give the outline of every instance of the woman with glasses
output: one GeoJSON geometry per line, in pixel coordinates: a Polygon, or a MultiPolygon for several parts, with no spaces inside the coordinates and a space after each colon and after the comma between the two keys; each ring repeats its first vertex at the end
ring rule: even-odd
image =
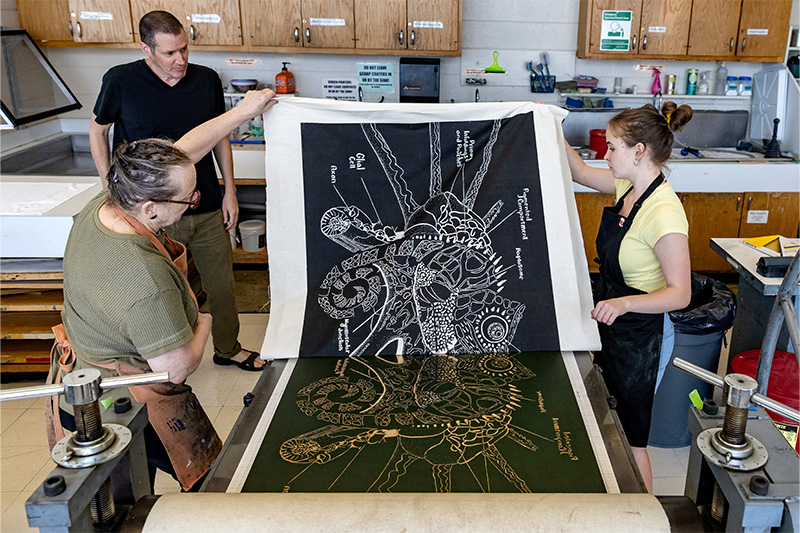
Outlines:
{"type": "MultiPolygon", "coordinates": [[[[150,424],[144,429],[152,487],[157,467],[177,478],[184,490],[196,489],[221,448],[221,442],[199,402],[184,381],[199,367],[211,326],[211,315],[200,312],[186,277],[185,247],[165,236],[162,229],[177,221],[186,210],[198,207],[199,201],[194,164],[240,123],[261,114],[276,103],[272,90],[249,91],[241,103],[230,111],[195,128],[175,143],[157,138],[121,144],[115,152],[107,179],[109,187],[89,202],[78,215],[71,230],[64,257],[64,305],[62,316],[67,337],[75,355],[74,368],[98,367],[104,376],[126,375],[157,371],[169,371],[169,382],[130,389],[135,400],[147,404],[150,424]]],[[[62,425],[74,428],[74,418],[62,408],[60,412],[62,425]]]]}

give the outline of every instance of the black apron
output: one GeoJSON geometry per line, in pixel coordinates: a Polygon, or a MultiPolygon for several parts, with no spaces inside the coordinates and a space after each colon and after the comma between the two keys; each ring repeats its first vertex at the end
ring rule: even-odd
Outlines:
{"type": "MultiPolygon", "coordinates": [[[[610,394],[617,399],[617,412],[630,445],[634,447],[646,447],[648,441],[654,392],[663,333],[663,314],[646,314],[629,312],[616,318],[612,325],[598,323],[602,346],[602,351],[595,354],[594,362],[600,366],[610,394]]],[[[642,204],[663,181],[663,175],[659,175],[636,202],[627,218],[620,215],[625,197],[633,190],[632,186],[614,206],[605,208],[596,240],[600,277],[593,289],[594,302],[647,293],[626,285],[619,262],[620,246],[642,204]]]]}

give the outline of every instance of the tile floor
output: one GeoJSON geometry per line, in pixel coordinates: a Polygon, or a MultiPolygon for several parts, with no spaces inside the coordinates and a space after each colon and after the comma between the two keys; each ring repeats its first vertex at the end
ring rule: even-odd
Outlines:
{"type": "MultiPolygon", "coordinates": [[[[55,467],[50,458],[45,431],[44,408],[45,398],[0,403],[0,514],[0,531],[7,533],[39,530],[28,528],[24,505],[28,497],[55,467]]],[[[252,389],[259,377],[258,373],[243,371],[235,367],[220,367],[211,361],[213,349],[209,340],[201,366],[188,380],[224,442],[242,409],[242,397],[252,389]]],[[[245,348],[259,350],[262,344],[269,314],[240,314],[240,340],[245,348]]],[[[156,493],[179,492],[179,486],[171,477],[159,472],[155,485],[156,493]]],[[[44,382],[20,382],[2,385],[3,389],[39,385],[44,382]]]]}
{"type": "MultiPolygon", "coordinates": [[[[33,491],[53,469],[46,440],[44,418],[44,398],[0,403],[0,514],[0,532],[11,533],[28,530],[24,503],[33,491]]],[[[255,373],[244,372],[234,367],[219,367],[211,362],[212,347],[209,341],[203,362],[198,371],[188,380],[224,441],[242,409],[242,397],[252,389],[259,376],[255,373]]],[[[683,495],[689,446],[676,449],[648,448],[653,468],[655,494],[660,495],[683,495]]],[[[241,327],[240,340],[246,348],[259,349],[262,345],[268,314],[240,314],[241,327]]],[[[180,486],[170,477],[159,473],[155,487],[157,493],[177,492],[180,486]]],[[[3,384],[3,388],[39,385],[40,382],[3,384]]]]}

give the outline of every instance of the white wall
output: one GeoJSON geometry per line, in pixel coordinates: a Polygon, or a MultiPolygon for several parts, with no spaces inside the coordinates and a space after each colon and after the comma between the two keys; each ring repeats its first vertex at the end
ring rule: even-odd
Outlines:
{"type": "MultiPolygon", "coordinates": [[[[441,101],[465,101],[474,99],[475,87],[464,84],[462,69],[489,66],[492,61],[492,51],[499,51],[498,63],[506,69],[506,75],[490,77],[488,85],[480,87],[481,101],[539,100],[563,106],[557,95],[530,93],[525,62],[531,60],[538,64],[540,51],[549,51],[551,59],[551,72],[561,80],[571,79],[576,73],[599,77],[601,86],[612,88],[615,76],[623,78],[623,88],[637,83],[640,92],[649,92],[652,80],[649,72],[634,72],[635,65],[647,61],[581,60],[576,58],[578,22],[578,0],[506,0],[499,2],[484,0],[463,0],[462,57],[442,58],[441,81],[441,101]]],[[[356,64],[362,62],[392,63],[397,76],[399,57],[373,56],[251,53],[241,52],[203,52],[194,47],[190,54],[191,61],[213,67],[226,82],[233,78],[256,78],[265,83],[273,83],[282,61],[289,61],[297,82],[298,91],[302,96],[318,97],[322,95],[321,79],[325,78],[356,77],[356,64]],[[228,67],[225,60],[231,57],[249,57],[258,59],[257,67],[228,67]]],[[[112,66],[142,58],[142,52],[134,50],[68,48],[46,48],[46,54],[83,105],[83,109],[67,113],[65,118],[89,118],[105,71],[112,66]]],[[[678,93],[685,91],[687,69],[712,70],[712,81],[716,67],[714,62],[652,61],[666,66],[666,73],[677,74],[678,93]]],[[[731,63],[727,65],[731,76],[751,75],[761,69],[761,63],[731,63]]],[[[1,0],[3,24],[13,27],[17,21],[14,0],[1,0]]],[[[721,104],[699,103],[695,107],[720,107],[726,109],[749,109],[749,100],[721,104]]],[[[382,95],[378,93],[365,93],[365,100],[377,100],[382,95]]],[[[398,101],[397,92],[383,95],[387,101],[398,101]]],[[[794,0],[793,13],[797,13],[799,0],[794,0]]],[[[626,101],[617,100],[617,107],[626,107],[626,101]]]]}

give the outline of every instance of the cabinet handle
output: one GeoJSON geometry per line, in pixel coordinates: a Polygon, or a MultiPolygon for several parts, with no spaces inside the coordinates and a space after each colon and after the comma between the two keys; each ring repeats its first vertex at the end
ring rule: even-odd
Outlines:
{"type": "Polygon", "coordinates": [[[751,208],[752,201],[752,197],[749,197],[748,200],[747,210],[749,211],[751,208]]]}
{"type": "Polygon", "coordinates": [[[76,25],[77,25],[78,35],[79,38],[82,38],[82,31],[80,22],[77,22],[76,25]]]}
{"type": "Polygon", "coordinates": [[[632,49],[636,49],[637,43],[637,37],[635,34],[632,38],[632,49]]]}
{"type": "Polygon", "coordinates": [[[410,35],[410,45],[413,46],[415,45],[416,32],[414,31],[412,31],[410,35]]]}
{"type": "Polygon", "coordinates": [[[305,32],[306,34],[306,40],[309,44],[311,41],[310,28],[306,28],[305,32]]]}
{"type": "Polygon", "coordinates": [[[743,53],[745,50],[746,42],[746,38],[743,38],[741,50],[743,53]]]}
{"type": "Polygon", "coordinates": [[[190,37],[193,42],[196,38],[196,35],[194,26],[192,25],[190,25],[190,37]]]}
{"type": "Polygon", "coordinates": [[[400,45],[403,45],[404,43],[404,32],[401,30],[399,33],[399,38],[398,40],[400,45]]]}
{"type": "Polygon", "coordinates": [[[295,27],[294,32],[294,40],[295,42],[299,42],[299,28],[297,27],[295,27]]]}
{"type": "Polygon", "coordinates": [[[741,197],[737,197],[736,210],[738,213],[741,203],[741,197]]]}
{"type": "Polygon", "coordinates": [[[71,36],[74,36],[73,29],[73,25],[71,19],[68,24],[69,32],[71,36]]]}
{"type": "Polygon", "coordinates": [[[647,44],[647,36],[646,34],[643,38],[642,45],[642,50],[646,50],[647,44]]]}
{"type": "Polygon", "coordinates": [[[733,38],[731,38],[729,46],[729,50],[730,52],[734,51],[735,39],[733,38]]]}

